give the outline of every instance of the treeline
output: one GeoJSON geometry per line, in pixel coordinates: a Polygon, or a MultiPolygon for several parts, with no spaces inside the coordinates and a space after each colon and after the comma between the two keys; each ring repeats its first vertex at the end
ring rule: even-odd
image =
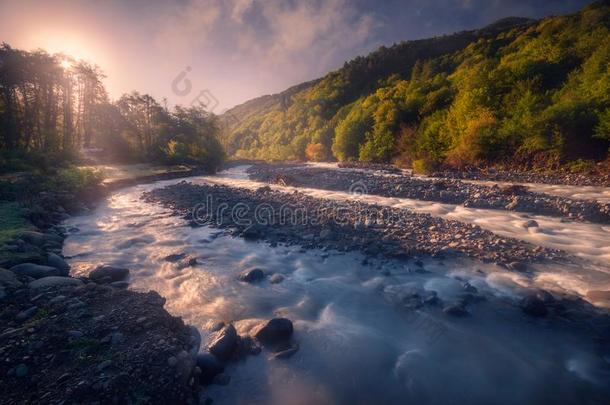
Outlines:
{"type": "Polygon", "coordinates": [[[423,171],[442,165],[457,167],[505,163],[554,168],[569,162],[599,161],[607,158],[610,141],[610,8],[608,1],[599,1],[573,15],[546,18],[539,21],[512,18],[503,20],[484,29],[426,40],[401,43],[389,48],[383,47],[366,57],[355,58],[341,69],[300,89],[252,101],[227,112],[236,119],[224,138],[228,153],[241,157],[269,159],[352,160],[381,162],[396,161],[423,171]]]}
{"type": "Polygon", "coordinates": [[[10,166],[16,160],[28,159],[35,160],[72,161],[78,157],[83,148],[98,148],[104,150],[106,160],[128,162],[153,161],[159,163],[189,163],[205,165],[212,170],[219,166],[224,156],[224,152],[217,138],[220,130],[218,119],[200,106],[182,107],[178,106],[171,110],[161,104],[151,96],[135,92],[124,95],[116,102],[111,102],[102,82],[103,74],[98,67],[82,61],[76,61],[64,55],[50,55],[42,50],[29,52],[12,48],[7,44],[1,44],[0,51],[0,156],[2,166],[10,166]]]}

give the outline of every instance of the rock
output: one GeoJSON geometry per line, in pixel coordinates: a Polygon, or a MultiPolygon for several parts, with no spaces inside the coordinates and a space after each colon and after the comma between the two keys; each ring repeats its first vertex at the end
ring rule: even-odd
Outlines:
{"type": "Polygon", "coordinates": [[[519,262],[512,262],[507,265],[507,266],[509,269],[520,272],[523,272],[527,270],[527,266],[525,263],[519,262]]]}
{"type": "Polygon", "coordinates": [[[92,271],[89,275],[90,278],[97,283],[110,283],[123,280],[125,278],[129,275],[129,270],[125,268],[104,265],[99,267],[92,271]]]}
{"type": "Polygon", "coordinates": [[[271,276],[270,281],[272,284],[276,284],[280,283],[284,280],[284,276],[282,274],[276,273],[271,276]]]}
{"type": "Polygon", "coordinates": [[[539,224],[534,220],[527,220],[523,225],[524,228],[535,228],[539,227],[539,224]]]}
{"type": "Polygon", "coordinates": [[[249,283],[253,283],[258,282],[264,279],[265,276],[263,271],[259,268],[255,268],[241,273],[239,277],[240,281],[249,283]]]}
{"type": "Polygon", "coordinates": [[[223,372],[224,371],[224,367],[220,361],[216,357],[210,353],[204,352],[197,355],[196,360],[197,367],[201,370],[200,379],[201,384],[208,384],[212,382],[215,376],[223,372]]]}
{"type": "Polygon", "coordinates": [[[47,259],[47,265],[57,268],[61,273],[60,275],[64,276],[68,276],[69,275],[70,267],[68,263],[61,257],[58,255],[54,253],[49,253],[47,259]]]}
{"type": "Polygon", "coordinates": [[[232,356],[237,346],[238,340],[238,336],[235,327],[232,325],[228,325],[215,334],[217,335],[208,346],[208,350],[220,360],[225,361],[229,360],[232,356]]]}
{"type": "Polygon", "coordinates": [[[292,357],[299,349],[299,345],[297,344],[292,347],[288,349],[272,354],[269,358],[270,360],[277,359],[286,359],[292,357]]]}
{"type": "Polygon", "coordinates": [[[130,284],[126,281],[116,281],[109,284],[111,287],[119,289],[126,289],[129,285],[130,284]]]}
{"type": "Polygon", "coordinates": [[[112,365],[112,361],[110,360],[105,360],[97,366],[98,373],[104,370],[112,365]]]}
{"type": "Polygon", "coordinates": [[[274,318],[267,322],[262,323],[253,329],[252,334],[255,338],[265,345],[278,343],[290,339],[293,332],[293,324],[289,319],[283,318],[274,318]]]}
{"type": "Polygon", "coordinates": [[[68,331],[68,336],[73,339],[79,339],[83,337],[84,336],[83,332],[82,332],[78,330],[72,330],[68,331]]]}
{"type": "Polygon", "coordinates": [[[40,265],[32,263],[23,263],[10,268],[10,272],[11,271],[19,275],[22,275],[38,279],[45,277],[54,276],[61,276],[61,271],[55,267],[40,265]]]}
{"type": "Polygon", "coordinates": [[[177,254],[171,254],[165,257],[163,260],[169,262],[174,263],[179,261],[185,258],[186,257],[186,253],[181,253],[177,254]]]}
{"type": "Polygon", "coordinates": [[[25,377],[28,373],[28,368],[25,364],[21,363],[15,369],[15,376],[19,378],[21,378],[25,377]]]}
{"type": "Polygon", "coordinates": [[[33,316],[38,312],[38,308],[37,306],[33,306],[26,310],[19,312],[16,316],[16,320],[21,321],[25,321],[29,319],[33,316]]]}
{"type": "Polygon", "coordinates": [[[468,315],[469,313],[461,302],[456,304],[453,304],[448,306],[443,309],[443,312],[448,315],[458,317],[462,317],[468,315]]]}
{"type": "Polygon", "coordinates": [[[44,277],[34,281],[28,284],[29,288],[34,289],[38,289],[51,287],[66,286],[79,286],[84,284],[82,280],[70,277],[50,276],[48,277],[44,277]]]}
{"type": "Polygon", "coordinates": [[[4,269],[0,268],[0,286],[4,287],[13,288],[18,288],[22,286],[22,284],[17,278],[14,272],[4,269]]]}
{"type": "Polygon", "coordinates": [[[529,295],[522,299],[520,303],[520,306],[523,312],[531,316],[538,317],[544,317],[548,314],[548,310],[544,302],[539,298],[535,295],[529,295]]]}
{"type": "Polygon", "coordinates": [[[334,235],[334,233],[329,229],[323,229],[319,234],[320,239],[331,239],[334,235]]]}
{"type": "Polygon", "coordinates": [[[477,288],[471,285],[470,283],[466,282],[464,283],[463,284],[463,288],[465,292],[470,293],[476,294],[478,292],[477,288]]]}

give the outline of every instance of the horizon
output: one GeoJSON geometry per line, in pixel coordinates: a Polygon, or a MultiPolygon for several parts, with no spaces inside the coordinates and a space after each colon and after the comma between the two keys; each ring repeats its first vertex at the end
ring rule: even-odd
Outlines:
{"type": "Polygon", "coordinates": [[[41,4],[35,1],[18,2],[10,0],[0,5],[0,15],[11,18],[0,18],[0,39],[15,48],[29,51],[43,49],[51,54],[60,53],[98,65],[106,76],[104,83],[112,100],[133,91],[151,95],[159,100],[167,99],[170,105],[189,105],[198,100],[214,107],[212,112],[219,113],[255,98],[280,92],[294,85],[323,77],[359,55],[366,55],[382,46],[480,28],[502,18],[514,16],[534,18],[574,12],[592,2],[583,0],[546,1],[532,6],[523,0],[484,2],[477,0],[438,0],[428,3],[418,0],[405,2],[391,1],[376,5],[368,0],[318,0],[304,4],[285,0],[261,3],[253,0],[234,0],[226,2],[211,0],[192,0],[175,2],[159,0],[147,5],[140,1],[126,4],[116,1],[102,3],[89,1],[76,3],[64,0],[55,0],[41,4]],[[184,78],[190,82],[191,91],[184,93],[184,78]]]}

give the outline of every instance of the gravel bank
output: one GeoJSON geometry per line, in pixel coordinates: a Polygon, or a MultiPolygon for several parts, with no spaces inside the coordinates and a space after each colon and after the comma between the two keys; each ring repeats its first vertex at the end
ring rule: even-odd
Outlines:
{"type": "Polygon", "coordinates": [[[601,223],[610,223],[610,205],[593,201],[579,200],[533,192],[522,186],[510,186],[506,187],[479,185],[452,179],[432,181],[411,176],[385,176],[371,173],[338,171],[330,169],[305,167],[296,165],[280,165],[258,164],[247,170],[251,178],[258,181],[294,186],[310,187],[331,190],[353,191],[382,196],[414,199],[462,205],[468,207],[516,211],[551,216],[562,217],[573,220],[601,223]]]}
{"type": "Polygon", "coordinates": [[[456,253],[488,262],[498,263],[518,271],[524,271],[528,262],[547,260],[560,260],[568,257],[563,252],[536,246],[508,238],[502,238],[477,226],[455,221],[450,221],[424,214],[415,214],[406,210],[349,202],[337,202],[309,197],[297,192],[290,194],[274,191],[265,186],[255,191],[216,185],[194,185],[185,181],[177,184],[146,193],[143,198],[150,202],[155,202],[174,209],[176,214],[185,216],[195,226],[205,223],[229,230],[248,239],[261,239],[273,243],[297,244],[307,248],[329,248],[344,251],[359,250],[371,256],[406,258],[419,254],[439,255],[456,253]]]}

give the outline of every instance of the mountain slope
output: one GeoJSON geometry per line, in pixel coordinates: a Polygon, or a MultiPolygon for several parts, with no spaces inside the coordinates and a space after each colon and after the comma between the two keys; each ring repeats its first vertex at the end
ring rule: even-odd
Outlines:
{"type": "Polygon", "coordinates": [[[221,117],[226,122],[224,140],[228,153],[237,157],[269,159],[287,159],[388,161],[397,160],[424,168],[441,164],[456,166],[492,163],[508,159],[528,165],[552,166],[570,159],[605,159],[610,139],[610,6],[608,1],[599,1],[573,15],[546,18],[539,21],[512,17],[501,20],[482,29],[429,39],[405,42],[381,48],[365,57],[358,57],[320,79],[293,87],[281,93],[254,99],[230,110],[221,117]]]}

